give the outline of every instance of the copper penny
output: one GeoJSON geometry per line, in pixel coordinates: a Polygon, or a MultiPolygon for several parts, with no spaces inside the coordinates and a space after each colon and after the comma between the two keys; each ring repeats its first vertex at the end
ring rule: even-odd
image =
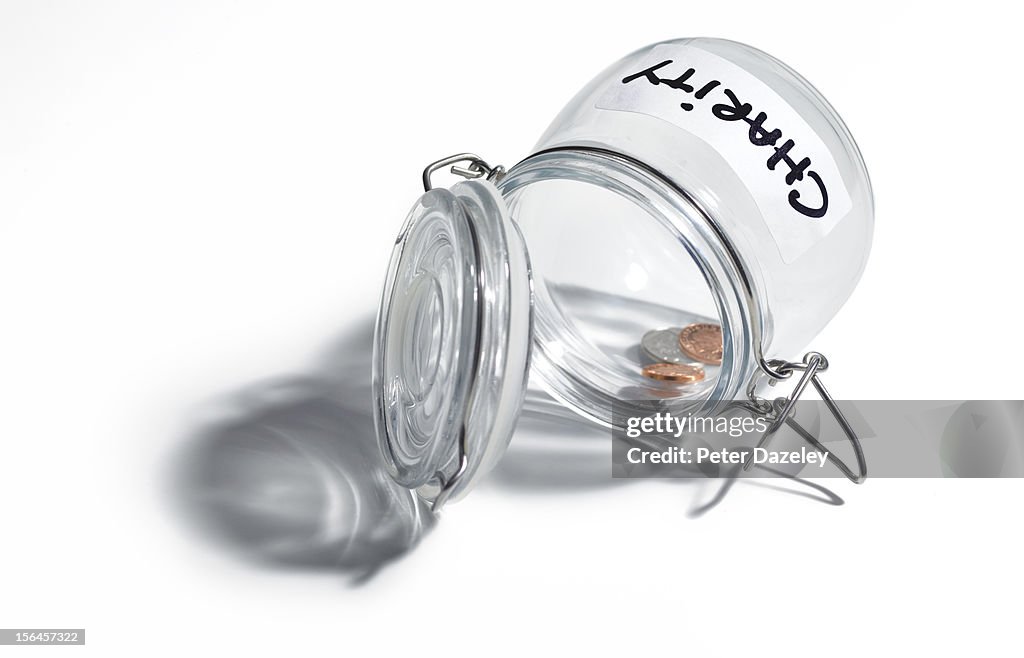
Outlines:
{"type": "Polygon", "coordinates": [[[695,323],[684,327],[679,334],[679,347],[685,354],[693,359],[709,365],[721,365],[723,353],[723,343],[722,330],[719,325],[707,323],[695,323]]]}
{"type": "Polygon", "coordinates": [[[643,375],[649,378],[662,381],[666,381],[682,383],[692,383],[704,379],[705,375],[705,371],[701,366],[694,364],[656,363],[648,365],[643,368],[643,375]]]}

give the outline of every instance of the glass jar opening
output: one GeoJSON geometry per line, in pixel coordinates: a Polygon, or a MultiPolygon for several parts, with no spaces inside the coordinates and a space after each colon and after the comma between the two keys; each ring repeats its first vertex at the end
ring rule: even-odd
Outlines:
{"type": "MultiPolygon", "coordinates": [[[[512,168],[498,186],[523,236],[531,262],[534,298],[533,371],[550,393],[581,415],[608,426],[627,416],[643,413],[643,401],[663,398],[692,411],[708,411],[722,401],[736,398],[750,373],[752,360],[750,317],[759,317],[738,285],[740,274],[703,214],[686,195],[656,175],[617,155],[582,149],[561,149],[536,154],[512,168]],[[666,330],[667,338],[693,324],[721,325],[723,341],[720,365],[677,349],[673,355],[644,349],[644,334],[666,330]],[[664,381],[644,375],[644,365],[674,360],[701,366],[704,378],[686,383],[664,381]]],[[[665,337],[663,345],[671,352],[671,341],[665,337]]]]}

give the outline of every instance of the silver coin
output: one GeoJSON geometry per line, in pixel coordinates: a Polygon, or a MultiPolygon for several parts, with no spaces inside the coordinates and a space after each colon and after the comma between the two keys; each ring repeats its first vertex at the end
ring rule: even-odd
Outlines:
{"type": "Polygon", "coordinates": [[[693,360],[682,352],[679,343],[679,335],[681,328],[672,327],[667,329],[651,330],[644,334],[641,341],[641,348],[649,357],[658,362],[678,364],[691,362],[693,360]]]}

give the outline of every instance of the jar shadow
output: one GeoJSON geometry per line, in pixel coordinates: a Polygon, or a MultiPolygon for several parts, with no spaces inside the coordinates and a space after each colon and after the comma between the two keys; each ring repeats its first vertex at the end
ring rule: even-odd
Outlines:
{"type": "MultiPolygon", "coordinates": [[[[210,403],[196,429],[189,434],[171,470],[170,498],[185,523],[203,537],[260,566],[330,572],[346,575],[353,586],[365,583],[383,568],[408,554],[436,525],[436,517],[414,493],[395,483],[388,475],[376,444],[370,382],[374,320],[366,317],[330,349],[313,372],[256,383],[210,403]]],[[[481,485],[521,493],[579,492],[632,485],[640,480],[611,479],[609,430],[588,424],[545,395],[530,392],[508,453],[481,485]]],[[[694,491],[689,517],[701,516],[722,502],[737,480],[735,473],[718,478],[671,479],[666,482],[691,485],[694,491]]],[[[844,501],[822,486],[790,476],[788,483],[744,480],[758,486],[777,489],[837,506],[844,501]]]]}
{"type": "Polygon", "coordinates": [[[391,481],[376,446],[370,391],[373,319],[363,319],[322,358],[316,372],[258,383],[213,402],[206,419],[189,437],[172,471],[171,496],[186,523],[203,536],[255,563],[271,567],[337,572],[349,576],[354,586],[366,582],[387,565],[409,553],[434,526],[436,517],[411,491],[391,481]]]}

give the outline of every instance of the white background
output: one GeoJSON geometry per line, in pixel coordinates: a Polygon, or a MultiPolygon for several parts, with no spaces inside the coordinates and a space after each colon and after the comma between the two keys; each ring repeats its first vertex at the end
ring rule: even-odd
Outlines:
{"type": "MultiPolygon", "coordinates": [[[[717,507],[696,519],[688,513],[708,491],[668,482],[561,481],[558,469],[503,468],[445,515],[419,546],[357,588],[341,568],[299,569],[252,560],[244,547],[215,541],[181,510],[175,467],[218,402],[273,377],[313,373],[331,365],[323,356],[373,313],[394,234],[418,192],[420,168],[431,159],[466,149],[510,165],[522,157],[568,98],[605,65],[643,44],[679,36],[721,36],[757,45],[801,71],[834,104],[858,139],[874,181],[878,216],[872,259],[855,295],[813,345],[833,358],[830,387],[842,398],[1023,399],[1020,320],[1022,142],[1019,22],[998,3],[958,4],[955,12],[935,3],[629,2],[242,3],[2,2],[0,10],[0,627],[86,627],[87,647],[32,649],[33,655],[264,655],[643,654],[655,651],[690,655],[907,653],[1019,655],[1021,574],[1020,481],[828,481],[842,507],[752,485],[737,485],[717,507]]],[[[522,466],[522,442],[514,442],[508,464],[522,466]]]]}

